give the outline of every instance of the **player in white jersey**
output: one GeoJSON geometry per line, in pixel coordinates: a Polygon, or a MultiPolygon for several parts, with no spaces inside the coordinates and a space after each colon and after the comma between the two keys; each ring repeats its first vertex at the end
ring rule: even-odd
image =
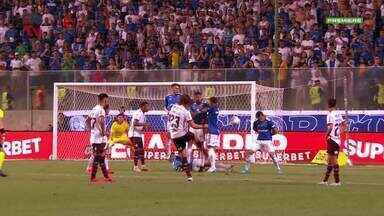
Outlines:
{"type": "Polygon", "coordinates": [[[87,125],[90,130],[90,142],[92,146],[94,159],[93,160],[90,183],[96,182],[96,175],[98,166],[100,166],[106,182],[112,182],[112,180],[109,176],[105,163],[105,148],[107,140],[105,125],[104,119],[106,114],[105,112],[105,108],[108,104],[108,95],[104,93],[98,94],[99,103],[92,110],[87,119],[87,125]]]}
{"type": "Polygon", "coordinates": [[[144,149],[143,142],[144,134],[144,129],[149,127],[151,125],[150,124],[146,122],[146,120],[145,113],[149,111],[149,106],[148,102],[142,102],[139,106],[140,108],[133,114],[130,127],[128,134],[129,137],[133,143],[135,149],[134,150],[134,166],[133,171],[138,172],[144,171],[148,171],[148,170],[145,165],[144,149]],[[139,168],[138,164],[139,158],[141,163],[139,168]]]}
{"type": "Polygon", "coordinates": [[[205,125],[199,125],[194,123],[190,112],[187,108],[191,103],[191,98],[187,95],[182,95],[178,103],[172,106],[171,110],[169,112],[169,118],[168,123],[169,127],[169,131],[171,138],[177,149],[179,154],[182,158],[182,164],[183,168],[186,173],[187,177],[187,181],[193,181],[190,168],[188,165],[186,147],[187,142],[195,140],[193,134],[189,131],[189,127],[197,129],[202,129],[208,127],[205,125]]]}
{"type": "Polygon", "coordinates": [[[339,166],[337,161],[341,143],[340,138],[341,133],[346,129],[346,123],[341,114],[336,112],[335,107],[336,109],[336,99],[331,98],[328,102],[329,112],[327,116],[327,129],[326,140],[327,144],[328,162],[327,169],[323,181],[319,184],[328,185],[328,180],[333,169],[334,174],[334,178],[335,182],[330,185],[334,186],[341,186],[339,174],[339,166]]]}

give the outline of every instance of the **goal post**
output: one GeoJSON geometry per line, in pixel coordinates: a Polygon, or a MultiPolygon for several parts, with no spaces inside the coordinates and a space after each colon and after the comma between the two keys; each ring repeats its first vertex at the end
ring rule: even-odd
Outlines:
{"type": "MultiPolygon", "coordinates": [[[[133,111],[137,110],[140,102],[145,101],[149,102],[151,109],[147,114],[148,120],[152,126],[148,133],[157,133],[161,139],[165,138],[167,114],[164,108],[164,97],[170,93],[170,86],[173,82],[144,82],[110,83],[54,83],[53,118],[53,130],[52,153],[51,159],[56,160],[67,160],[86,159],[85,150],[89,143],[88,133],[85,130],[85,121],[86,117],[90,111],[97,103],[97,95],[100,93],[107,93],[109,97],[110,110],[109,114],[113,117],[119,113],[119,108],[125,106],[125,114],[130,118],[133,111]]],[[[276,113],[282,109],[283,99],[283,89],[263,86],[257,84],[251,81],[241,81],[237,82],[175,82],[181,86],[181,93],[189,94],[191,97],[195,91],[200,91],[205,99],[214,96],[219,99],[219,105],[220,113],[219,120],[223,133],[235,133],[249,134],[253,133],[252,128],[252,124],[255,120],[255,115],[258,110],[266,110],[269,114],[276,113]],[[230,118],[235,115],[241,118],[241,124],[234,126],[229,124],[230,118]]]]}

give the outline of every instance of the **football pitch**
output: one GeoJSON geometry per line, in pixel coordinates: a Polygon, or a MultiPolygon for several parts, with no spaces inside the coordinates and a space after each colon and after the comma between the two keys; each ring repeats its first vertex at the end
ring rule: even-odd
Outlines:
{"type": "Polygon", "coordinates": [[[188,184],[180,173],[173,172],[167,162],[149,162],[150,172],[136,174],[131,171],[132,162],[112,162],[111,166],[115,172],[114,176],[115,182],[111,184],[103,184],[89,185],[87,176],[84,170],[86,162],[39,161],[8,161],[5,168],[10,177],[0,179],[0,215],[9,216],[131,216],[167,215],[172,216],[218,215],[223,216],[235,215],[286,216],[375,216],[383,215],[384,205],[383,197],[384,191],[384,176],[383,167],[345,167],[341,169],[343,185],[339,187],[321,186],[317,185],[324,170],[324,166],[316,166],[300,165],[284,167],[285,174],[281,176],[276,175],[273,167],[269,165],[262,165],[254,166],[250,175],[239,174],[239,166],[235,167],[235,172],[226,175],[222,173],[194,173],[194,182],[188,184]]]}

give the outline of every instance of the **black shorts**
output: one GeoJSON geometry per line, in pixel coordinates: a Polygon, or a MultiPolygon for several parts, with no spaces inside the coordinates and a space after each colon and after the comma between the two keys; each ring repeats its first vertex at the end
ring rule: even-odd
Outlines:
{"type": "Polygon", "coordinates": [[[98,143],[96,144],[92,144],[92,147],[93,153],[97,154],[101,154],[105,152],[105,149],[106,143],[98,143]]]}
{"type": "Polygon", "coordinates": [[[192,140],[194,139],[194,135],[190,132],[188,132],[188,133],[181,137],[173,139],[172,140],[176,147],[178,151],[181,151],[185,149],[186,148],[186,144],[187,142],[192,140]]]}
{"type": "Polygon", "coordinates": [[[332,139],[328,139],[327,142],[327,153],[330,155],[336,156],[338,155],[340,150],[340,146],[334,141],[332,139]]]}
{"type": "Polygon", "coordinates": [[[133,143],[136,149],[137,148],[143,148],[143,141],[141,137],[132,137],[130,138],[133,143]]]}

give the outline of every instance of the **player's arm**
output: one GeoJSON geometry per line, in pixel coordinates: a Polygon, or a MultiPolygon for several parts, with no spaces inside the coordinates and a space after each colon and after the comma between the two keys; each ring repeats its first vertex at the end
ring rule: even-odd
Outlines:
{"type": "Polygon", "coordinates": [[[99,128],[98,128],[102,135],[104,136],[106,134],[105,127],[105,116],[100,116],[98,119],[99,124],[97,124],[99,128]]]}
{"type": "Polygon", "coordinates": [[[89,116],[87,116],[87,118],[85,122],[86,130],[89,131],[91,130],[91,124],[92,118],[89,116]]]}
{"type": "Polygon", "coordinates": [[[330,135],[333,129],[334,123],[333,125],[333,121],[334,121],[332,116],[330,115],[328,115],[327,118],[327,126],[326,137],[327,141],[330,137],[330,135]]]}
{"type": "Polygon", "coordinates": [[[164,107],[165,111],[169,112],[171,110],[167,107],[169,106],[168,97],[170,96],[166,96],[164,100],[164,107]]]}
{"type": "Polygon", "coordinates": [[[188,121],[189,126],[195,129],[203,129],[208,127],[205,125],[200,125],[193,122],[193,120],[189,120],[191,121],[188,121]]]}
{"type": "Polygon", "coordinates": [[[253,130],[256,132],[254,133],[258,133],[258,126],[259,122],[257,119],[253,124],[253,130]]]}

